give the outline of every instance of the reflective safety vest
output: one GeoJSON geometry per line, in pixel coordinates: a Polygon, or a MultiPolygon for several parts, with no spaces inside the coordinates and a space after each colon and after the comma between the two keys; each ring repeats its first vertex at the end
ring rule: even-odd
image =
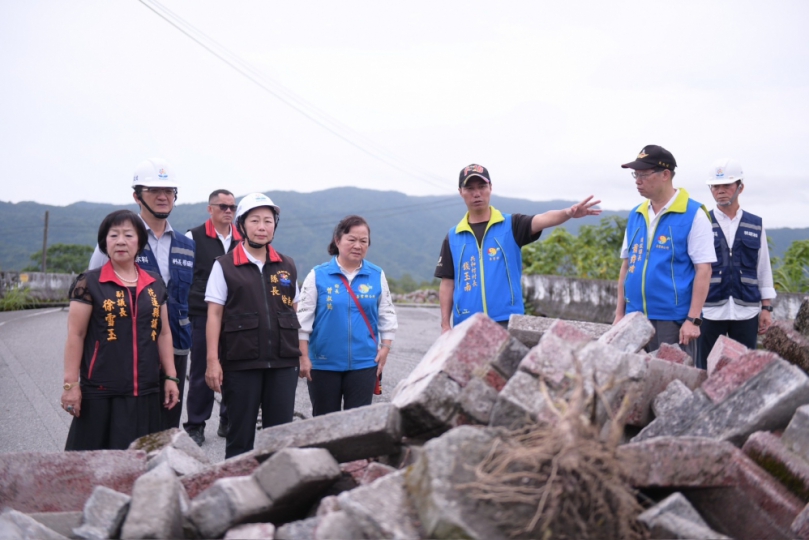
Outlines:
{"type": "Polygon", "coordinates": [[[712,273],[709,292],[705,303],[706,307],[720,306],[726,304],[732,295],[735,304],[745,306],[758,306],[761,300],[758,278],[758,257],[761,244],[762,218],[746,212],[742,213],[737,231],[731,248],[712,210],[710,214],[712,223],[717,260],[712,266],[712,273]]]}
{"type": "Polygon", "coordinates": [[[482,239],[482,245],[478,245],[474,232],[468,222],[468,212],[458,224],[449,230],[448,239],[453,261],[455,279],[453,297],[453,321],[456,326],[475,313],[483,312],[496,321],[508,321],[510,314],[524,314],[524,306],[521,286],[522,264],[521,250],[513,235],[511,214],[504,214],[490,206],[491,216],[482,239]]]}
{"type": "MultiPolygon", "coordinates": [[[[169,258],[169,275],[167,308],[175,355],[189,354],[191,345],[191,329],[188,311],[188,300],[190,288],[193,281],[195,243],[190,239],[171,230],[172,237],[169,258]]],[[[160,270],[155,256],[148,242],[136,258],[136,263],[144,269],[160,274],[160,270]]]]}
{"type": "Polygon", "coordinates": [[[652,233],[651,244],[648,240],[649,218],[648,211],[649,201],[645,201],[630,212],[627,227],[627,245],[629,252],[628,266],[624,287],[627,314],[640,310],[651,320],[685,321],[690,308],[694,278],[696,274],[695,268],[689,256],[687,239],[692,227],[696,213],[701,210],[707,212],[704,206],[690,198],[686,190],[680,188],[677,196],[671,206],[661,214],[652,233]]]}

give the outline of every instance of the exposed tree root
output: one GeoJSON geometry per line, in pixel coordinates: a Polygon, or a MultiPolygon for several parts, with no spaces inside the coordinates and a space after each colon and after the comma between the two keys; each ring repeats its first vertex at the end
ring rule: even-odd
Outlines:
{"type": "MultiPolygon", "coordinates": [[[[498,525],[514,537],[551,538],[613,538],[630,539],[647,537],[646,529],[636,520],[642,509],[632,489],[625,481],[621,465],[615,457],[615,451],[631,399],[628,395],[618,412],[610,415],[610,431],[606,441],[600,440],[598,428],[591,423],[593,402],[585,399],[581,375],[579,371],[570,402],[556,404],[557,422],[541,424],[511,433],[495,444],[485,459],[475,468],[476,480],[460,488],[469,490],[471,497],[492,502],[500,509],[498,525]],[[509,512],[517,506],[536,509],[531,519],[524,519],[531,512],[509,512]]],[[[546,401],[552,403],[547,389],[541,385],[546,401]]],[[[595,396],[602,396],[602,389],[596,389],[595,396]]]]}

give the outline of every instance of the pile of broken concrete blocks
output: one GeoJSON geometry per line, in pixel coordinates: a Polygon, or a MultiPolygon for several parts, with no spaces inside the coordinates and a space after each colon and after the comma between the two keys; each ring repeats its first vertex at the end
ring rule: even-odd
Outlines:
{"type": "MultiPolygon", "coordinates": [[[[651,355],[641,352],[655,330],[642,314],[635,313],[613,326],[513,315],[507,331],[480,313],[442,335],[394,392],[392,401],[260,430],[252,452],[211,465],[183,431],[173,430],[137,440],[129,451],[0,455],[0,503],[8,509],[0,516],[0,538],[144,538],[148,537],[321,539],[326,538],[507,538],[490,503],[468,496],[462,486],[475,478],[473,468],[508,430],[555,420],[554,406],[570,397],[577,375],[584,381],[584,392],[596,402],[595,420],[606,430],[617,410],[625,411],[626,427],[617,454],[628,467],[629,482],[637,489],[648,510],[638,516],[655,538],[746,538],[809,537],[809,379],[801,366],[770,351],[751,351],[729,339],[720,337],[708,360],[708,370],[698,370],[680,348],[666,345],[651,355]]],[[[809,320],[809,305],[805,305],[798,320],[809,320]]]]}

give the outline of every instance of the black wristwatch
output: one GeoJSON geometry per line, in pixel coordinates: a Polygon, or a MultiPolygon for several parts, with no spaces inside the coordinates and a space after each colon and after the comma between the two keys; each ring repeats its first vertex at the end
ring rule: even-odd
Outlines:
{"type": "Polygon", "coordinates": [[[762,310],[771,312],[772,314],[773,310],[773,306],[771,305],[762,305],[761,308],[762,310]]]}
{"type": "Polygon", "coordinates": [[[701,318],[697,317],[693,317],[687,316],[686,320],[690,322],[695,326],[697,327],[701,326],[701,325],[703,321],[701,318]]]}

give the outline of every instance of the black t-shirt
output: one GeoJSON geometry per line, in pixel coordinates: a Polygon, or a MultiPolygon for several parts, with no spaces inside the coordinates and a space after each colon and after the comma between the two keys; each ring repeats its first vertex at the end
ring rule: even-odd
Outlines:
{"type": "MultiPolygon", "coordinates": [[[[516,213],[512,215],[512,232],[515,240],[520,247],[527,245],[537,240],[541,235],[542,230],[535,234],[531,233],[531,223],[534,216],[529,216],[516,213]]],[[[454,265],[447,235],[442,244],[440,256],[435,270],[434,277],[441,279],[454,279],[454,265]]],[[[488,222],[470,224],[479,245],[481,244],[488,222]]]]}

